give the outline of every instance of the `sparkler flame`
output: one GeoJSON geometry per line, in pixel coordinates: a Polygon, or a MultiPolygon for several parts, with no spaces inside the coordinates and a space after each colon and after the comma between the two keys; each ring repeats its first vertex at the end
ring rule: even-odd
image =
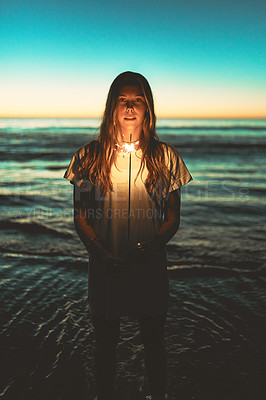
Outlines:
{"type": "Polygon", "coordinates": [[[139,141],[138,141],[134,143],[125,143],[121,146],[117,144],[115,150],[118,150],[118,154],[123,156],[129,153],[136,152],[136,147],[139,143],[139,141]]]}

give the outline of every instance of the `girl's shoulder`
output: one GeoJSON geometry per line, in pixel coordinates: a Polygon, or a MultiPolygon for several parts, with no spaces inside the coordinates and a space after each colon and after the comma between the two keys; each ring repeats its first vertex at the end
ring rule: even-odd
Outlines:
{"type": "Polygon", "coordinates": [[[80,161],[84,160],[88,156],[98,151],[99,145],[99,144],[98,140],[91,140],[83,145],[76,151],[75,155],[80,161]]]}
{"type": "Polygon", "coordinates": [[[165,142],[160,141],[159,144],[159,145],[163,151],[166,162],[167,165],[169,161],[170,162],[176,160],[179,158],[179,154],[175,147],[165,142]]]}

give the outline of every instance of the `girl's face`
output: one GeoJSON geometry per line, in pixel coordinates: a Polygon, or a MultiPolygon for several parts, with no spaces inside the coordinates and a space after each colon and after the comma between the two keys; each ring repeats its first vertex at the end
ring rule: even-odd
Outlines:
{"type": "Polygon", "coordinates": [[[147,111],[147,105],[144,98],[143,94],[139,88],[135,86],[125,86],[120,89],[117,106],[117,116],[120,129],[121,133],[130,131],[134,132],[138,131],[141,132],[146,111],[147,111]]]}

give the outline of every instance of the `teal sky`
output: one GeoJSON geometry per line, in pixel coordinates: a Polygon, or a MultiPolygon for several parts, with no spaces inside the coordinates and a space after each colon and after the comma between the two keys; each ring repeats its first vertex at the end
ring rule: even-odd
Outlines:
{"type": "Polygon", "coordinates": [[[146,76],[152,86],[158,116],[189,117],[266,117],[266,61],[265,50],[266,2],[261,0],[225,0],[139,1],[43,0],[0,0],[0,29],[1,41],[0,54],[1,92],[0,96],[1,116],[98,116],[102,113],[108,88],[117,74],[126,70],[137,71],[146,76]]]}

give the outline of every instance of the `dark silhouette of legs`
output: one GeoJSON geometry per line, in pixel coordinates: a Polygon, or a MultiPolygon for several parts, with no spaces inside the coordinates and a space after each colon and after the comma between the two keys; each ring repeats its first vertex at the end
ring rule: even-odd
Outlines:
{"type": "Polygon", "coordinates": [[[166,356],[164,342],[164,329],[166,317],[166,314],[159,316],[143,316],[139,321],[140,333],[144,345],[145,357],[145,368],[150,387],[151,394],[153,400],[160,400],[164,399],[166,383],[166,356]]]}
{"type": "MultiPolygon", "coordinates": [[[[120,318],[113,320],[106,320],[105,317],[92,316],[94,326],[96,341],[95,364],[96,392],[97,391],[98,400],[111,400],[113,395],[113,391],[116,368],[116,350],[119,339],[120,331],[120,318]]],[[[139,320],[139,325],[142,341],[144,345],[145,361],[145,368],[150,387],[151,394],[153,400],[160,400],[164,399],[166,383],[166,356],[164,342],[164,331],[166,314],[158,316],[142,316],[139,320]]]]}
{"type": "Polygon", "coordinates": [[[115,320],[106,320],[105,317],[92,316],[94,326],[96,341],[95,364],[95,370],[96,388],[98,400],[112,400],[114,382],[116,370],[116,350],[119,339],[120,329],[120,318],[115,320]]]}

